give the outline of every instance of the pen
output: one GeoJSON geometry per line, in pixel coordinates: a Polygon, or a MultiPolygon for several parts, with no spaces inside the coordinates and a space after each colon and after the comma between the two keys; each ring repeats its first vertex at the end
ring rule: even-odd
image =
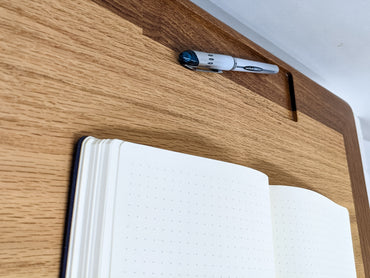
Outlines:
{"type": "Polygon", "coordinates": [[[233,57],[228,55],[209,53],[191,50],[187,50],[179,53],[179,61],[181,65],[191,70],[213,72],[222,73],[222,71],[238,71],[255,73],[270,74],[275,74],[279,72],[279,68],[275,65],[233,57]]]}

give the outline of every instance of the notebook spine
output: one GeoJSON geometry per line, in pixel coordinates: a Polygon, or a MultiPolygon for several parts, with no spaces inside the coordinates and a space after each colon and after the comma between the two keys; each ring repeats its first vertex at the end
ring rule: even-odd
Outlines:
{"type": "Polygon", "coordinates": [[[68,196],[67,208],[65,220],[65,226],[63,243],[62,248],[62,252],[60,270],[60,278],[65,278],[66,274],[66,270],[68,254],[68,248],[70,239],[71,225],[72,221],[73,209],[75,195],[76,183],[80,157],[81,149],[83,141],[88,137],[86,136],[79,138],[74,151],[74,158],[72,164],[72,170],[70,180],[71,185],[68,196]]]}

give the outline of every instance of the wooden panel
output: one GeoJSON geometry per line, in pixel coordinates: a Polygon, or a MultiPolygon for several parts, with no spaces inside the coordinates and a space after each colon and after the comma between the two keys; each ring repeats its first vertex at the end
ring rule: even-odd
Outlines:
{"type": "Polygon", "coordinates": [[[349,105],[339,98],[315,83],[300,73],[211,16],[198,7],[188,1],[180,1],[160,0],[153,2],[146,0],[136,4],[143,9],[131,10],[131,14],[126,11],[131,0],[94,0],[99,4],[142,27],[145,35],[176,51],[188,48],[207,51],[224,52],[235,56],[275,63],[279,65],[281,72],[277,76],[246,75],[242,73],[228,72],[224,76],[237,83],[267,98],[284,107],[289,108],[289,100],[286,86],[285,75],[287,71],[291,72],[294,76],[298,109],[302,112],[343,134],[345,145],[353,195],[355,203],[362,248],[367,276],[370,277],[370,212],[357,137],[356,128],[352,111],[349,105]]]}
{"type": "MultiPolygon", "coordinates": [[[[300,112],[298,123],[292,121],[288,107],[288,93],[284,73],[274,76],[268,76],[231,73],[223,75],[191,72],[182,68],[176,61],[178,50],[188,43],[185,18],[191,15],[201,29],[192,31],[192,35],[213,33],[214,38],[219,38],[225,48],[230,43],[236,44],[235,53],[243,56],[250,53],[267,62],[275,58],[260,54],[261,49],[247,47],[242,39],[232,32],[226,34],[212,20],[206,21],[192,5],[184,6],[183,13],[172,13],[172,18],[162,18],[160,13],[152,23],[141,15],[157,12],[159,7],[170,13],[177,1],[150,3],[139,7],[135,2],[94,3],[89,1],[16,1],[1,3],[0,78],[0,98],[2,105],[0,112],[0,148],[2,156],[0,163],[1,202],[0,251],[0,277],[49,277],[58,275],[73,146],[80,136],[91,135],[102,138],[115,138],[236,163],[255,168],[268,174],[272,184],[288,184],[312,189],[347,207],[350,211],[358,277],[365,277],[362,256],[368,256],[366,247],[361,249],[357,222],[360,214],[363,228],[366,224],[367,211],[357,209],[356,215],[352,195],[363,193],[361,187],[357,188],[359,173],[349,175],[346,154],[357,147],[351,128],[343,116],[330,112],[328,117],[334,122],[338,119],[348,130],[333,126],[329,123],[300,112]],[[177,33],[167,27],[171,24],[183,31],[177,33]]],[[[299,75],[295,79],[302,95],[315,86],[299,75]]],[[[362,235],[361,242],[368,239],[362,235]]]]}

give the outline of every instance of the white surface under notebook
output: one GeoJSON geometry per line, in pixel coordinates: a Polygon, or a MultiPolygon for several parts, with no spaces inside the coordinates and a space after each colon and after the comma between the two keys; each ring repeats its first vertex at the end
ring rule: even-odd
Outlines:
{"type": "Polygon", "coordinates": [[[78,169],[65,277],[192,278],[317,278],[321,277],[346,278],[356,277],[355,267],[348,211],[320,194],[304,189],[288,186],[273,186],[268,184],[268,177],[261,172],[238,165],[164,150],[117,140],[103,140],[87,137],[82,143],[78,169]]]}

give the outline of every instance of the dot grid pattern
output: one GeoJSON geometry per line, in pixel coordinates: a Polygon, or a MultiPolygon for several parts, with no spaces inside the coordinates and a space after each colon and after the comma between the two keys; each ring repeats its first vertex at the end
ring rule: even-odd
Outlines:
{"type": "Polygon", "coordinates": [[[262,173],[243,167],[211,160],[128,143],[121,150],[115,209],[115,219],[113,233],[113,244],[111,270],[111,277],[173,277],[180,278],[197,277],[208,278],[274,277],[274,269],[271,219],[267,179],[262,173]]]}
{"type": "Polygon", "coordinates": [[[277,278],[329,278],[333,277],[340,278],[354,278],[356,275],[348,210],[336,204],[325,197],[312,191],[300,188],[285,186],[270,186],[275,256],[277,278]]]}

